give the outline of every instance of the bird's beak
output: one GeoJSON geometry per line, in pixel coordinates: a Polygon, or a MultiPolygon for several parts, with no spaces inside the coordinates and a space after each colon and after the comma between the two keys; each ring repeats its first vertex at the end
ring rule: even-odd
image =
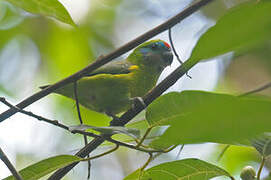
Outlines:
{"type": "Polygon", "coordinates": [[[171,51],[167,51],[163,53],[163,59],[166,64],[166,66],[171,65],[171,64],[173,60],[173,55],[171,51]]]}

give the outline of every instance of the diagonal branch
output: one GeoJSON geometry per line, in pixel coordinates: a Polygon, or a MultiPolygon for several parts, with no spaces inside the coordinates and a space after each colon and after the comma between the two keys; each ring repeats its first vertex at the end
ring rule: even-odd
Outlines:
{"type": "Polygon", "coordinates": [[[8,168],[12,174],[14,178],[14,179],[19,180],[23,180],[23,179],[22,177],[9,160],[7,156],[5,154],[1,148],[0,149],[0,158],[5,164],[8,168]]]}
{"type": "MultiPolygon", "coordinates": [[[[145,33],[140,36],[129,42],[112,52],[106,55],[101,57],[96,61],[83,69],[72,75],[46,88],[40,91],[25,99],[15,106],[19,107],[18,108],[22,109],[26,107],[51,93],[57,89],[77,80],[85,76],[94,70],[98,68],[116,58],[131,50],[142,43],[151,38],[174,26],[182,20],[195,12],[203,6],[214,0],[202,0],[196,3],[195,3],[178,14],[165,22],[145,33]]],[[[0,114],[0,122],[1,122],[8,118],[17,112],[17,111],[12,108],[0,114]]]]}

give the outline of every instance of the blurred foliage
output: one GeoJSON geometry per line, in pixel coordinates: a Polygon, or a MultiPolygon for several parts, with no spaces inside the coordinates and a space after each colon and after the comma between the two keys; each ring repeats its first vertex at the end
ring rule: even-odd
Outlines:
{"type": "Polygon", "coordinates": [[[196,45],[192,51],[191,55],[188,61],[192,61],[190,62],[193,63],[212,58],[216,56],[224,54],[230,52],[237,52],[257,46],[261,43],[266,42],[267,38],[271,36],[271,17],[270,13],[271,9],[271,5],[270,1],[261,1],[258,3],[252,2],[244,3],[238,6],[232,8],[219,19],[216,24],[205,32],[199,39],[196,45]],[[229,31],[228,27],[231,27],[229,31]],[[247,20],[249,17],[249,21],[247,20]]]}
{"type": "MultiPolygon", "coordinates": [[[[220,81],[218,86],[218,90],[223,91],[231,92],[231,91],[239,93],[249,91],[261,86],[270,82],[271,76],[271,60],[270,62],[271,54],[271,46],[270,41],[268,41],[248,51],[241,52],[235,55],[225,68],[224,72],[220,78],[220,81]],[[240,72],[240,68],[243,70],[240,72]]],[[[258,94],[267,96],[271,96],[271,90],[269,89],[263,90],[265,91],[258,92],[258,94]]]]}
{"type": "Polygon", "coordinates": [[[18,7],[25,9],[25,10],[34,14],[38,14],[46,16],[53,17],[63,22],[73,25],[75,25],[69,14],[61,3],[57,0],[46,0],[40,1],[30,0],[24,1],[26,0],[6,0],[9,2],[13,4],[18,7]]]}
{"type": "MultiPolygon", "coordinates": [[[[242,169],[244,167],[248,165],[255,165],[261,161],[261,159],[260,155],[255,149],[251,147],[239,146],[231,145],[222,157],[219,163],[220,164],[230,173],[232,174],[236,174],[240,172],[242,169]]],[[[221,151],[221,148],[219,148],[219,151],[221,151]]]]}
{"type": "Polygon", "coordinates": [[[218,0],[214,1],[207,6],[203,7],[201,11],[205,16],[211,19],[216,20],[220,18],[221,16],[225,14],[227,10],[241,3],[243,3],[248,1],[250,0],[218,0]]]}
{"type": "MultiPolygon", "coordinates": [[[[92,62],[99,56],[107,53],[114,49],[117,43],[116,30],[120,34],[130,28],[131,22],[138,20],[147,22],[155,21],[159,18],[167,18],[178,11],[191,1],[184,2],[181,7],[178,0],[162,1],[156,1],[150,0],[146,1],[98,0],[91,1],[91,6],[75,27],[59,22],[62,21],[73,25],[73,21],[64,7],[57,0],[51,1],[54,6],[60,8],[61,14],[48,14],[56,19],[46,17],[46,9],[51,3],[38,9],[33,8],[36,1],[25,1],[30,6],[23,6],[19,0],[0,1],[0,93],[18,99],[38,90],[38,86],[53,83],[70,75],[92,62]],[[117,27],[119,20],[126,22],[121,28],[117,27]],[[14,4],[22,8],[17,8],[14,4]]],[[[270,9],[266,10],[262,5],[268,1],[261,0],[261,2],[251,1],[249,6],[243,5],[228,11],[228,9],[248,0],[217,0],[203,8],[202,12],[206,17],[215,21],[221,17],[218,24],[209,30],[200,40],[192,54],[194,59],[210,58],[231,51],[235,51],[229,63],[222,62],[224,71],[221,75],[217,90],[228,92],[243,92],[261,85],[270,81],[271,69],[271,57],[270,26],[270,9]],[[238,8],[248,6],[240,13],[238,8]]],[[[241,123],[239,116],[234,120],[228,122],[230,108],[234,108],[235,113],[240,112],[241,105],[235,102],[227,104],[229,100],[222,95],[216,95],[222,97],[221,101],[210,105],[210,97],[198,97],[192,96],[184,100],[177,101],[178,97],[167,100],[152,111],[158,114],[157,120],[162,117],[161,112],[168,118],[176,114],[180,116],[173,134],[173,139],[189,131],[185,138],[178,139],[178,143],[186,138],[191,138],[201,135],[199,130],[194,127],[206,128],[209,133],[212,125],[218,135],[222,132],[227,133],[227,138],[238,137],[239,133],[243,133],[247,135],[253,135],[250,130],[262,125],[258,123],[264,120],[270,120],[268,113],[256,122],[251,122],[251,114],[257,114],[256,108],[262,107],[256,103],[244,112],[248,116],[243,116],[248,123],[241,123]],[[184,125],[181,119],[193,110],[195,119],[200,120],[188,129],[189,123],[184,125]],[[229,129],[225,128],[235,123],[241,126],[235,126],[237,134],[229,134],[229,129]],[[216,112],[216,118],[211,117],[212,111],[216,112]],[[171,107],[172,103],[178,104],[178,108],[171,107]],[[220,131],[219,127],[228,132],[220,131]],[[242,126],[248,127],[248,131],[244,128],[242,126]]],[[[221,163],[228,172],[238,174],[244,166],[252,163],[256,164],[260,161],[259,154],[251,147],[231,146],[222,158],[221,163]]],[[[54,99],[50,107],[55,118],[69,125],[79,124],[73,100],[51,94],[54,99]]],[[[81,107],[83,121],[87,124],[95,126],[107,126],[110,120],[108,116],[81,107]]],[[[61,151],[67,152],[67,147],[78,148],[76,142],[82,142],[81,136],[62,134],[58,143],[55,148],[56,152],[61,151]]],[[[143,114],[139,115],[137,122],[130,123],[127,127],[140,129],[142,135],[148,126],[143,114]]],[[[156,127],[147,138],[147,144],[163,133],[164,127],[156,127]]],[[[121,135],[113,135],[114,139],[131,142],[132,138],[121,135]]],[[[262,95],[270,95],[271,90],[265,90],[262,95]]],[[[166,137],[164,142],[169,143],[170,139],[166,137]]],[[[170,164],[169,169],[173,168],[170,164]]]]}
{"type": "Polygon", "coordinates": [[[11,28],[19,24],[23,21],[24,17],[20,15],[20,10],[12,5],[5,1],[0,1],[0,30],[6,30],[11,28]]]}

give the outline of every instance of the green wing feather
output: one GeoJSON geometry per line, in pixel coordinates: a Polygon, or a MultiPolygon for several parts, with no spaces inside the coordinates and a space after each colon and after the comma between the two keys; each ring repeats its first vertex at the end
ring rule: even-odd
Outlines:
{"type": "MultiPolygon", "coordinates": [[[[131,72],[129,69],[133,64],[124,59],[125,60],[114,60],[106,64],[95,70],[85,77],[87,77],[92,76],[100,74],[113,74],[111,75],[118,74],[127,74],[131,72]]],[[[50,85],[43,85],[45,86],[41,86],[38,88],[44,89],[48,87],[50,85]]]]}
{"type": "Polygon", "coordinates": [[[127,74],[131,72],[129,69],[133,64],[132,63],[125,60],[114,60],[104,65],[88,75],[89,76],[91,76],[99,74],[127,74]]]}

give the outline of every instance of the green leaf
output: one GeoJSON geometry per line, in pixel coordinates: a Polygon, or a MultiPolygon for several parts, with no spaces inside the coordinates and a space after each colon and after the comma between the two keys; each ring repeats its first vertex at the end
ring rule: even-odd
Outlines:
{"type": "Polygon", "coordinates": [[[220,176],[226,176],[231,177],[229,173],[228,173],[224,170],[214,165],[208,163],[204,161],[197,159],[183,159],[185,160],[180,160],[161,164],[148,169],[142,172],[138,170],[127,176],[124,180],[150,180],[148,179],[156,180],[160,179],[173,180],[198,180],[209,179],[220,176]]]}
{"type": "MultiPolygon", "coordinates": [[[[21,174],[23,179],[28,180],[36,180],[58,169],[66,166],[72,163],[80,161],[82,159],[76,156],[68,155],[59,155],[61,156],[57,156],[46,159],[29,166],[19,171],[20,175],[21,174]]],[[[5,180],[9,180],[16,179],[12,176],[10,176],[4,179],[5,180]]]]}
{"type": "Polygon", "coordinates": [[[19,7],[31,13],[46,16],[52,17],[57,19],[65,23],[75,26],[75,24],[72,19],[71,17],[63,5],[57,0],[6,0],[8,1],[14,5],[19,7]]]}
{"type": "Polygon", "coordinates": [[[208,59],[228,52],[241,50],[255,45],[265,40],[269,39],[271,32],[271,1],[262,0],[258,2],[253,1],[239,5],[231,9],[222,17],[217,21],[216,25],[212,27],[203,34],[200,38],[193,50],[190,59],[193,62],[197,62],[204,59],[208,59]]]}
{"type": "Polygon", "coordinates": [[[78,125],[76,126],[70,126],[69,129],[71,131],[77,130],[81,130],[83,131],[88,129],[92,129],[99,132],[106,134],[124,134],[131,137],[136,139],[140,138],[140,131],[138,129],[132,128],[128,128],[120,126],[106,127],[99,127],[87,125],[78,125]]]}
{"type": "Polygon", "coordinates": [[[232,144],[244,139],[251,138],[262,133],[270,130],[271,123],[270,119],[271,115],[271,101],[240,97],[231,96],[231,95],[220,94],[198,91],[184,91],[180,93],[169,93],[157,99],[154,103],[150,105],[147,111],[146,117],[148,121],[152,126],[159,125],[171,125],[162,136],[152,142],[152,145],[157,148],[166,147],[175,144],[193,143],[212,142],[216,142],[226,144],[232,144]]]}
{"type": "Polygon", "coordinates": [[[256,138],[251,141],[253,148],[254,146],[256,150],[265,158],[266,158],[271,155],[271,135],[270,133],[266,133],[256,138]]]}

